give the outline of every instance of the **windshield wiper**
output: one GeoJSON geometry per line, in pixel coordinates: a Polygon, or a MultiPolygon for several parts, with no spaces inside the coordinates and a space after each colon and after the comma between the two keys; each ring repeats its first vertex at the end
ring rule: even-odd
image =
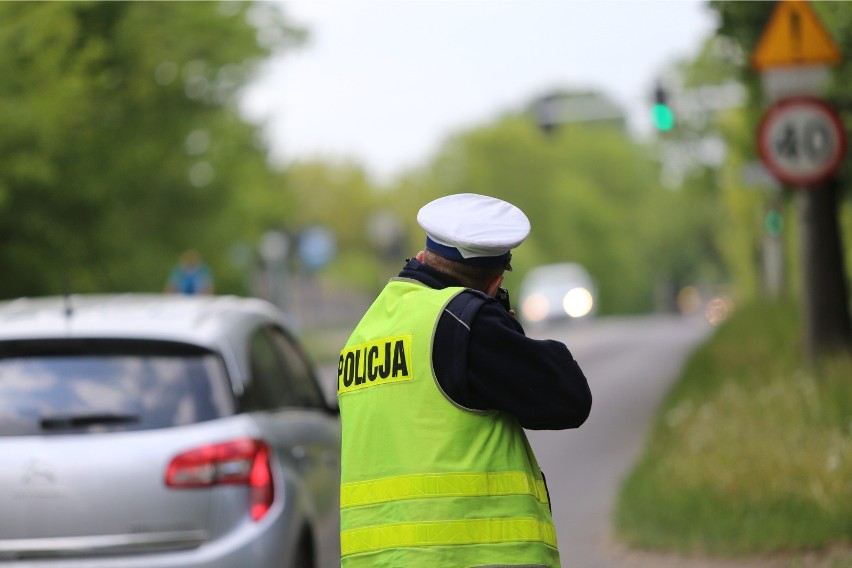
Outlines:
{"type": "Polygon", "coordinates": [[[114,425],[129,424],[138,422],[140,418],[139,414],[123,413],[95,412],[87,414],[71,414],[47,416],[43,416],[39,419],[42,430],[50,430],[82,428],[97,425],[114,425]]]}

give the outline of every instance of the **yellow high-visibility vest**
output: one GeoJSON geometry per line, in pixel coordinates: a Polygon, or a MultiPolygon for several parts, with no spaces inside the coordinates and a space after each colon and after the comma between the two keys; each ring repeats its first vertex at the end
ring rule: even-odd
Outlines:
{"type": "Polygon", "coordinates": [[[432,368],[432,344],[437,322],[445,307],[463,288],[433,289],[409,279],[392,279],[367,312],[341,352],[338,373],[338,396],[343,428],[341,467],[341,552],[343,568],[456,568],[491,566],[560,567],[559,556],[544,480],[521,425],[511,416],[497,411],[475,411],[462,408],[443,395],[432,368]]]}

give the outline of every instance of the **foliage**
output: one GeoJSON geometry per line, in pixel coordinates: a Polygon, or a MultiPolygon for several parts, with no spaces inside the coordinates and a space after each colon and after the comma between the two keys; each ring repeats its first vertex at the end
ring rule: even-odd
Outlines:
{"type": "Polygon", "coordinates": [[[65,279],[74,291],[161,290],[170,266],[184,248],[198,248],[216,271],[221,290],[238,285],[239,277],[228,269],[226,252],[241,232],[233,213],[250,208],[251,196],[268,192],[269,180],[264,154],[253,128],[240,119],[235,101],[241,87],[250,79],[257,62],[301,34],[272,17],[261,18],[266,27],[260,31],[247,20],[263,7],[248,3],[180,2],[30,2],[0,4],[0,241],[0,297],[56,293],[65,279]]]}
{"type": "Polygon", "coordinates": [[[676,385],[662,405],[643,456],[623,484],[616,509],[616,527],[622,538],[634,546],[723,555],[760,553],[818,548],[851,543],[852,462],[848,459],[852,445],[849,417],[852,413],[852,391],[847,387],[852,361],[848,356],[836,358],[815,369],[805,366],[801,354],[801,318],[792,305],[759,303],[743,308],[719,328],[714,337],[692,355],[676,385]]]}
{"type": "MultiPolygon", "coordinates": [[[[545,136],[526,113],[509,114],[493,123],[458,134],[447,140],[429,166],[405,179],[395,190],[399,200],[420,205],[442,195],[466,192],[480,193],[502,198],[520,206],[533,222],[532,235],[517,249],[513,263],[516,270],[506,278],[510,286],[518,283],[527,270],[541,263],[575,261],[585,265],[596,280],[600,290],[602,314],[648,311],[654,308],[654,290],[663,286],[670,288],[690,282],[701,272],[699,265],[708,257],[700,233],[707,225],[701,219],[703,209],[687,195],[662,189],[651,149],[633,140],[618,123],[563,124],[551,135],[545,136]]],[[[407,214],[413,220],[416,209],[407,214]]]]}
{"type": "MultiPolygon", "coordinates": [[[[737,287],[746,298],[755,298],[765,285],[761,273],[762,256],[765,252],[764,241],[768,238],[764,229],[764,216],[770,208],[778,209],[783,213],[785,231],[782,237],[786,269],[784,286],[793,293],[801,287],[799,272],[800,264],[794,203],[796,197],[787,187],[772,191],[767,187],[743,179],[743,172],[748,165],[757,163],[756,136],[759,121],[766,108],[761,87],[760,74],[751,67],[750,59],[775,7],[775,2],[732,2],[713,0],[708,4],[719,15],[719,28],[716,36],[711,39],[700,57],[684,66],[683,70],[690,81],[699,82],[704,78],[721,72],[729,78],[736,79],[746,87],[748,92],[747,105],[741,109],[727,113],[721,130],[729,150],[728,158],[722,168],[722,181],[720,188],[724,204],[727,233],[721,247],[737,287]]],[[[852,101],[847,87],[852,76],[852,68],[848,55],[852,50],[852,4],[840,2],[818,2],[810,3],[845,58],[833,71],[833,79],[823,97],[841,113],[847,126],[852,118],[852,101]]],[[[852,238],[852,206],[846,198],[840,202],[840,216],[843,229],[842,239],[847,242],[852,238]]],[[[837,175],[842,187],[847,188],[851,173],[850,161],[846,160],[837,175]]],[[[845,248],[847,272],[852,265],[852,250],[845,248]]]]}
{"type": "MultiPolygon", "coordinates": [[[[533,234],[518,251],[507,285],[516,287],[527,270],[540,263],[574,260],[585,264],[599,283],[602,314],[671,308],[676,290],[685,284],[721,285],[731,280],[742,298],[756,297],[761,291],[760,260],[763,253],[763,217],[772,195],[741,180],[742,169],[756,160],[753,133],[761,113],[759,84],[747,61],[772,5],[758,2],[710,2],[720,16],[720,34],[704,43],[699,56],[678,66],[677,73],[685,88],[738,80],[749,86],[749,106],[711,115],[702,123],[681,122],[676,130],[646,144],[630,138],[619,121],[563,125],[546,137],[527,113],[518,111],[449,137],[430,160],[382,189],[355,163],[326,161],[292,163],[283,171],[271,171],[254,127],[241,120],[235,103],[240,91],[269,53],[297,45],[306,35],[288,24],[281,11],[262,3],[30,2],[0,4],[0,258],[0,297],[58,292],[66,279],[74,291],[158,290],[181,250],[197,247],[216,273],[218,292],[250,292],[254,283],[247,277],[258,265],[257,243],[266,230],[285,231],[295,246],[302,230],[318,224],[330,227],[337,236],[338,256],[319,276],[368,293],[375,292],[406,258],[422,248],[423,235],[414,220],[420,205],[448,193],[474,191],[506,198],[523,207],[533,221],[533,234]],[[673,144],[688,147],[707,136],[723,137],[728,150],[724,164],[697,163],[674,188],[660,185],[659,155],[673,144]],[[392,237],[374,235],[377,217],[392,237]]],[[[841,48],[850,43],[849,9],[841,3],[817,3],[841,48]]],[[[795,268],[792,221],[786,234],[790,276],[795,268]]],[[[846,64],[839,69],[833,98],[845,101],[841,80],[850,72],[846,64]]],[[[847,234],[852,234],[852,211],[847,204],[843,219],[847,234]]],[[[788,195],[779,199],[789,219],[788,195]]],[[[294,270],[301,270],[297,255],[290,255],[294,270]]]]}
{"type": "MultiPolygon", "coordinates": [[[[345,282],[349,286],[368,292],[377,291],[399,267],[398,258],[392,269],[383,266],[381,256],[370,236],[369,219],[378,212],[384,210],[382,195],[375,187],[362,167],[353,162],[297,162],[290,165],[280,176],[280,185],[287,188],[289,199],[288,209],[272,208],[267,212],[269,223],[277,219],[296,242],[300,233],[313,226],[323,226],[333,229],[337,243],[337,260],[322,272],[327,279],[345,282]]],[[[304,267],[300,266],[298,255],[293,255],[292,271],[303,272],[304,267]]]]}

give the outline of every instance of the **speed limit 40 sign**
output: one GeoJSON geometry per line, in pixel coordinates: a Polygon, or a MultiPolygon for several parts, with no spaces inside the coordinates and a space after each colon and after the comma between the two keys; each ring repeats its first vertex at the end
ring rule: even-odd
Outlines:
{"type": "Polygon", "coordinates": [[[780,100],[768,109],[761,121],[758,131],[758,146],[761,159],[769,171],[781,182],[796,187],[806,188],[820,184],[835,172],[844,159],[846,147],[846,137],[839,115],[823,101],[812,97],[800,96],[780,100]]]}

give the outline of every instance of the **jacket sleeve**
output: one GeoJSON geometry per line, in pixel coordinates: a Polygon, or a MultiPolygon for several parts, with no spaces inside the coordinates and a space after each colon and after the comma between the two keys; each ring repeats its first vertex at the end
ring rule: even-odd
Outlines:
{"type": "Polygon", "coordinates": [[[481,304],[467,327],[459,327],[460,321],[453,323],[451,314],[443,315],[437,328],[433,358],[437,379],[447,396],[462,407],[475,410],[494,410],[509,413],[517,418],[522,427],[529,429],[563,429],[580,427],[590,414],[592,398],[587,379],[567,347],[562,343],[551,340],[537,340],[526,337],[519,323],[495,302],[489,300],[481,304]],[[454,333],[445,333],[452,325],[454,333]]]}

